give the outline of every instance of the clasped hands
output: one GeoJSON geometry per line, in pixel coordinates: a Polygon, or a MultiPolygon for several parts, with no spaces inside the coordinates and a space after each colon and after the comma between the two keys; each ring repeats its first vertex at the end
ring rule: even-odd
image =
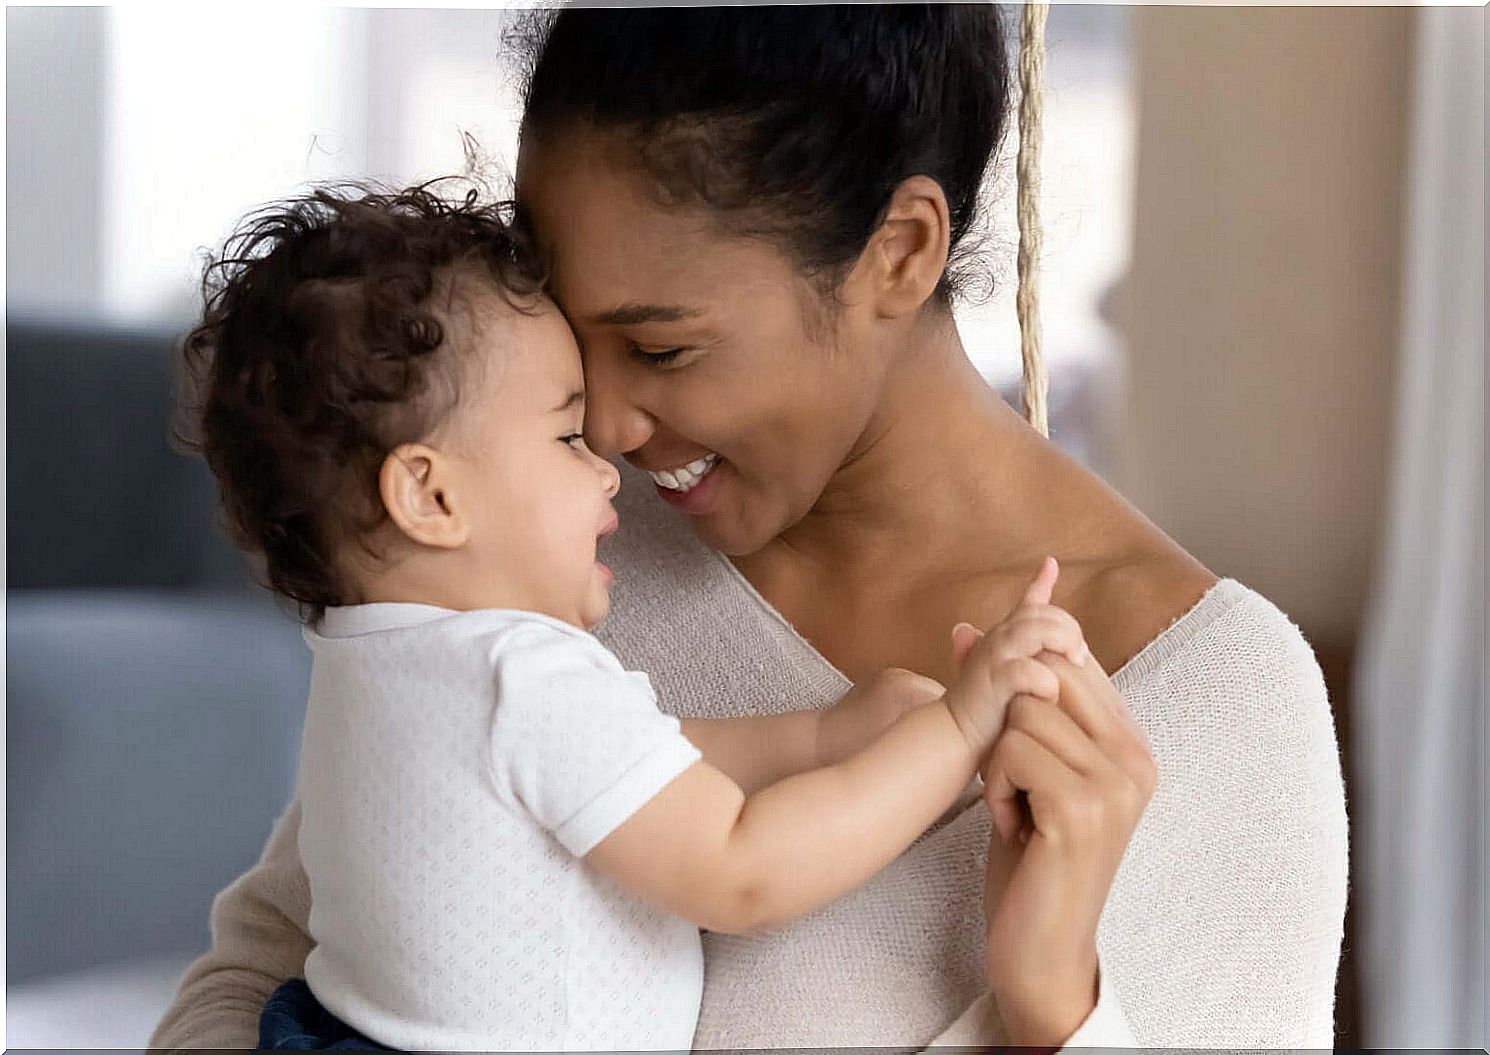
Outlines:
{"type": "Polygon", "coordinates": [[[870,724],[882,728],[906,710],[943,697],[971,744],[987,748],[981,771],[995,835],[990,844],[984,902],[987,931],[985,972],[1010,1044],[1061,1047],[1092,1011],[1098,995],[1096,927],[1125,849],[1156,786],[1157,771],[1146,737],[1088,648],[1074,616],[1050,603],[1059,568],[1049,557],[1013,611],[987,633],[960,623],[951,636],[959,673],[950,687],[905,671],[884,671],[824,713],[822,751],[835,751],[870,724]]]}

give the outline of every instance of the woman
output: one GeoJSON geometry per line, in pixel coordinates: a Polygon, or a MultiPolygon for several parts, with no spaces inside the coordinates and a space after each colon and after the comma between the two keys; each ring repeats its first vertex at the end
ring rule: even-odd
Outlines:
{"type": "MultiPolygon", "coordinates": [[[[1317,664],[1297,629],[1267,601],[1233,580],[1218,580],[1102,483],[1038,436],[985,384],[965,355],[949,312],[978,212],[978,192],[1003,130],[1007,102],[1004,39],[992,6],[566,11],[535,29],[518,173],[519,200],[552,264],[552,292],[581,340],[588,388],[587,436],[595,449],[631,464],[618,500],[623,526],[606,558],[618,575],[602,640],[656,682],[663,705],[695,714],[744,715],[828,702],[888,666],[947,680],[975,632],[1006,614],[1046,553],[1063,568],[1054,601],[1078,617],[1096,661],[1079,668],[1047,656],[1063,685],[1060,706],[1018,703],[984,773],[991,813],[970,802],[854,895],[777,933],[706,937],[706,992],[695,1046],[924,1045],[935,1041],[1042,1045],[1329,1046],[1345,896],[1345,813],[1333,728],[1317,664]]],[[[299,812],[292,803],[257,865],[216,901],[213,950],[192,966],[154,1045],[250,1045],[264,996],[303,964],[308,894],[294,845],[299,812]]]]}

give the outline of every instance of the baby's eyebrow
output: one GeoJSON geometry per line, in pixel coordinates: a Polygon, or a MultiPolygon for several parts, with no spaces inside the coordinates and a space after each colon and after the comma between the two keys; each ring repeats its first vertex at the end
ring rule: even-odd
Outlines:
{"type": "Polygon", "coordinates": [[[584,402],[584,394],[582,390],[573,390],[562,403],[554,408],[552,413],[558,413],[566,411],[584,402]]]}

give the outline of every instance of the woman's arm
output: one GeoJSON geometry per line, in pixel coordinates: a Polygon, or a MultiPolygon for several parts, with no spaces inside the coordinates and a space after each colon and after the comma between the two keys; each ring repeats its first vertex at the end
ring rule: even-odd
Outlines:
{"type": "Polygon", "coordinates": [[[271,992],[284,980],[301,975],[311,944],[307,932],[310,903],[309,884],[298,854],[299,804],[296,799],[274,827],[258,863],[215,898],[211,915],[212,948],[188,968],[172,1003],[150,1039],[150,1048],[256,1048],[260,1011],[271,992]]]}
{"type": "MultiPolygon", "coordinates": [[[[1113,985],[1107,983],[1099,965],[1099,993],[1096,1006],[1073,1034],[1066,1039],[1060,1051],[1095,1048],[1133,1049],[1139,1047],[1128,1021],[1126,1013],[1113,985]]],[[[949,1026],[931,1042],[928,1050],[943,1046],[983,1047],[992,1046],[1008,1046],[1010,1042],[992,994],[985,992],[949,1026]]]]}

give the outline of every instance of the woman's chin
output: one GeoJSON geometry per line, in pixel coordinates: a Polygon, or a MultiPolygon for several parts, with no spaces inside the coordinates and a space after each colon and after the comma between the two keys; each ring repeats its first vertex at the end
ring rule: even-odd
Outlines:
{"type": "Polygon", "coordinates": [[[752,533],[742,530],[738,522],[726,520],[716,514],[705,517],[691,517],[688,521],[689,526],[699,540],[711,549],[730,557],[745,557],[760,550],[771,539],[753,537],[752,533]]]}
{"type": "Polygon", "coordinates": [[[753,510],[730,503],[717,508],[707,516],[688,518],[687,522],[697,537],[710,548],[728,557],[737,558],[748,557],[760,551],[790,527],[792,523],[778,516],[766,517],[752,514],[753,510]]]}

